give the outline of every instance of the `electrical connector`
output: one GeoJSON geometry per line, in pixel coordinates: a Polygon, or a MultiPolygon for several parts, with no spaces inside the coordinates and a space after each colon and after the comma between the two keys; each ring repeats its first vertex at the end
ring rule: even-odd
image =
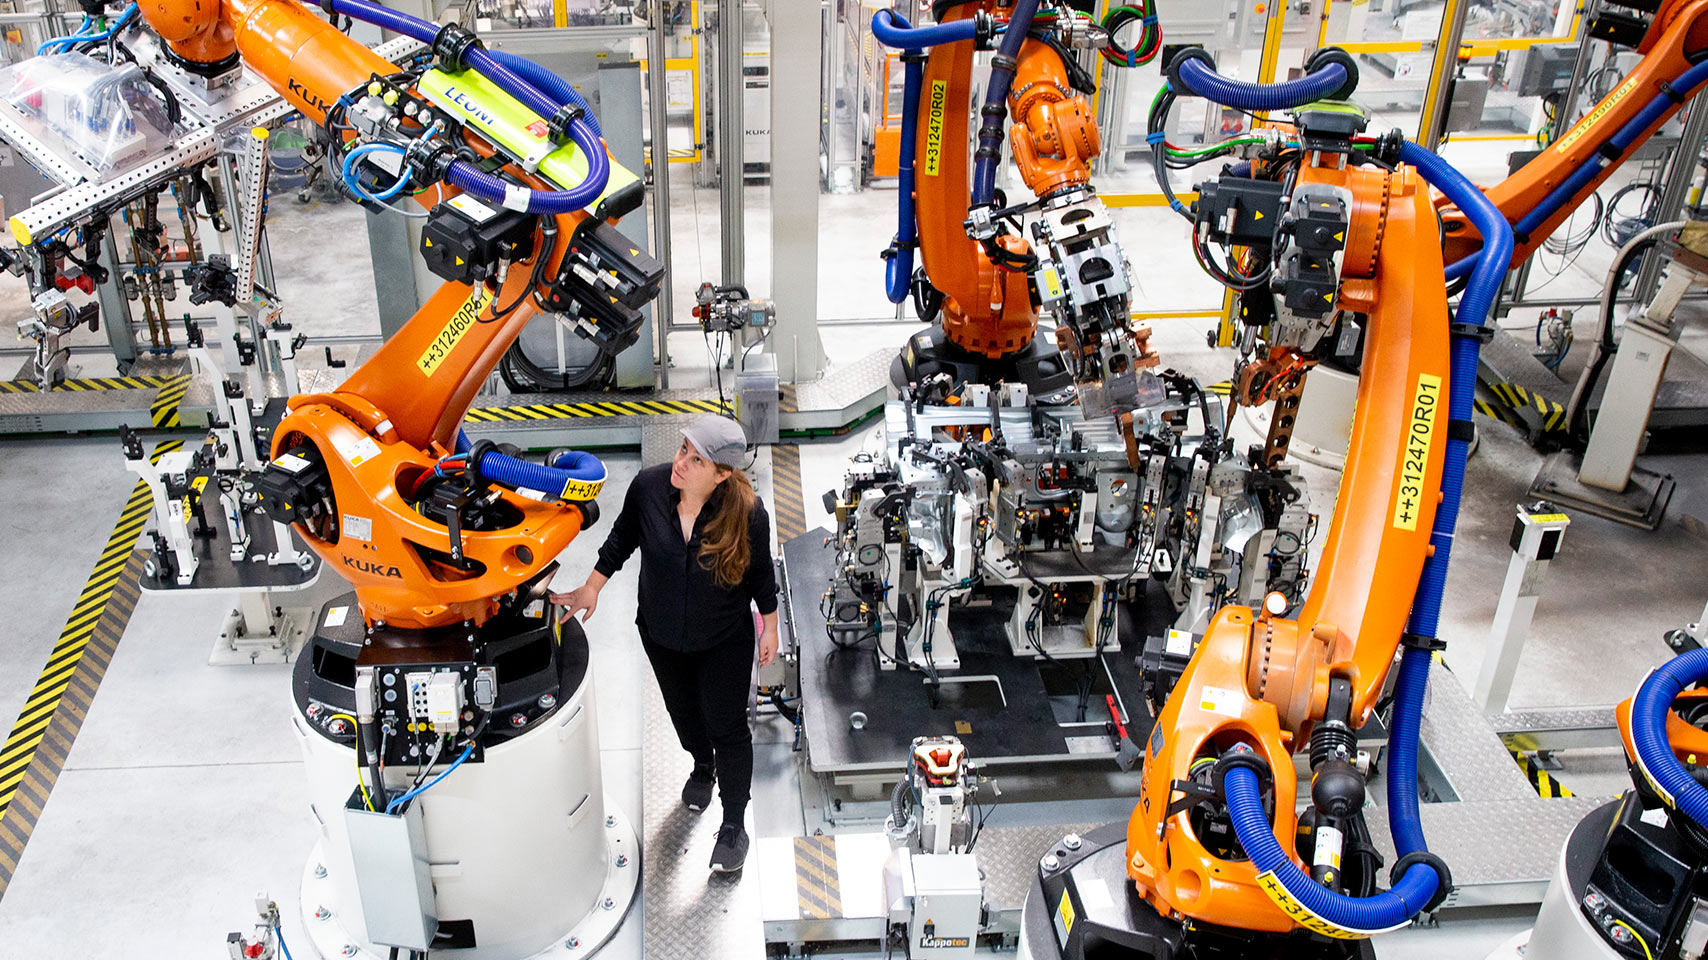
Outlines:
{"type": "Polygon", "coordinates": [[[426,689],[426,718],[431,724],[435,733],[442,735],[453,735],[457,732],[462,704],[462,683],[458,674],[447,672],[434,673],[426,689]]]}

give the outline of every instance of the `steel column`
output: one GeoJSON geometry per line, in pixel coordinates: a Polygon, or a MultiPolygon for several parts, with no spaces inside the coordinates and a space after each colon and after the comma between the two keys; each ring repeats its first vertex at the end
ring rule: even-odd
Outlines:
{"type": "MultiPolygon", "coordinates": [[[[743,0],[720,0],[718,11],[717,151],[720,175],[721,275],[725,285],[745,284],[745,255],[742,193],[744,182],[743,55],[743,0]]],[[[773,30],[773,49],[777,49],[776,34],[773,30]]],[[[814,118],[818,114],[815,95],[814,118]]],[[[777,178],[774,165],[773,182],[777,178]]]]}
{"type": "MultiPolygon", "coordinates": [[[[667,88],[664,11],[662,0],[649,0],[647,17],[650,28],[647,35],[650,138],[652,143],[652,226],[655,257],[669,269],[671,256],[667,88]]],[[[656,337],[657,378],[660,388],[669,388],[668,332],[673,315],[672,286],[667,280],[661,287],[655,306],[653,324],[656,337]]]]}
{"type": "Polygon", "coordinates": [[[799,383],[818,379],[824,367],[824,353],[817,329],[818,310],[820,61],[824,18],[817,3],[787,1],[770,4],[772,50],[789,50],[789,55],[772,57],[771,119],[772,143],[770,188],[772,217],[771,245],[772,283],[771,297],[776,305],[777,324],[771,336],[770,349],[776,353],[781,380],[799,383]]]}
{"type": "Polygon", "coordinates": [[[1419,120],[1419,127],[1416,143],[1432,151],[1439,145],[1450,105],[1453,74],[1457,64],[1457,51],[1462,37],[1464,22],[1470,4],[1465,0],[1447,0],[1442,23],[1436,42],[1431,76],[1419,120]]]}

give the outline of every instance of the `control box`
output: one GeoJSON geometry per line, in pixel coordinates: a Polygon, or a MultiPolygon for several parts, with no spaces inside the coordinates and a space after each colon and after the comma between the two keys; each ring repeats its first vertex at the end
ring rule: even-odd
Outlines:
{"type": "MultiPolygon", "coordinates": [[[[496,667],[464,663],[387,664],[358,668],[356,680],[357,718],[373,716],[374,746],[380,749],[386,765],[418,765],[434,757],[439,763],[450,759],[482,727],[495,702],[497,687],[496,667]]],[[[477,737],[474,751],[466,762],[477,763],[483,760],[483,750],[477,737]]]]}
{"type": "Polygon", "coordinates": [[[972,957],[976,948],[982,909],[982,887],[976,858],[970,854],[923,854],[910,857],[913,880],[913,902],[909,925],[909,955],[938,958],[972,957]]]}

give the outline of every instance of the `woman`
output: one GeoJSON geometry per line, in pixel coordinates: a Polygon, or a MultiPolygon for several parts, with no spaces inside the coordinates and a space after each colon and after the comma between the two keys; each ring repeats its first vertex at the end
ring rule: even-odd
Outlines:
{"type": "Polygon", "coordinates": [[[750,600],[764,621],[758,638],[759,664],[768,665],[777,653],[777,588],[770,553],[770,526],[767,512],[740,467],[747,453],[746,437],[737,422],[707,415],[683,429],[684,439],[671,464],[645,468],[637,474],[587,581],[573,592],[551,596],[568,617],[584,610],[583,623],[594,613],[601,588],[639,546],[642,556],[638,596],[638,630],[681,744],[695,763],[681,794],[684,804],[697,813],[710,804],[714,779],[720,784],[723,818],[710,863],[712,871],[727,873],[741,869],[750,841],[742,823],[750,794],[753,763],[752,736],[746,717],[755,642],[750,600]]]}

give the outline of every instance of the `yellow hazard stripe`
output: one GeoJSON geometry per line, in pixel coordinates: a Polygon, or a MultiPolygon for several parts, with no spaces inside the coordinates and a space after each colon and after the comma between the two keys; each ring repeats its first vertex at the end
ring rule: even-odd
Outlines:
{"type": "Polygon", "coordinates": [[[784,543],[806,533],[806,517],[801,475],[799,446],[788,444],[772,447],[772,497],[778,541],[784,543]]]}
{"type": "Polygon", "coordinates": [[[1488,385],[1490,392],[1508,409],[1508,413],[1497,412],[1493,406],[1479,401],[1475,405],[1478,411],[1524,429],[1529,423],[1518,414],[1523,411],[1531,410],[1540,415],[1540,433],[1550,433],[1562,431],[1568,426],[1565,406],[1519,385],[1502,382],[1488,385]]]}
{"type": "Polygon", "coordinates": [[[1575,796],[1573,791],[1555,779],[1538,765],[1532,762],[1528,756],[1519,750],[1508,749],[1527,780],[1542,798],[1562,798],[1575,796]]]}
{"type": "MultiPolygon", "coordinates": [[[[0,824],[4,821],[22,782],[88,651],[98,622],[118,589],[123,570],[148,519],[151,499],[147,485],[138,481],[120,512],[119,519],[74,604],[58,639],[0,750],[0,824]]],[[[158,443],[151,455],[151,462],[183,446],[181,439],[158,443]]],[[[18,850],[4,850],[4,838],[0,838],[0,853],[15,862],[18,850]]],[[[9,879],[9,872],[0,876],[0,883],[9,879]]]]}
{"type": "MultiPolygon", "coordinates": [[[[155,389],[186,375],[165,376],[152,376],[71,378],[54,385],[52,391],[69,392],[139,390],[155,389]]],[[[0,393],[20,393],[41,392],[39,385],[30,380],[0,380],[0,393]]]]}
{"type": "Polygon", "coordinates": [[[188,374],[172,378],[167,384],[161,387],[150,408],[152,426],[158,428],[168,428],[180,426],[179,408],[192,380],[188,374]]]}
{"type": "Polygon", "coordinates": [[[515,422],[533,420],[646,416],[700,413],[728,413],[730,408],[714,399],[655,399],[638,398],[630,400],[608,400],[593,402],[524,404],[470,408],[464,421],[484,423],[504,421],[515,422]]]}
{"type": "Polygon", "coordinates": [[[828,919],[842,916],[838,865],[834,837],[820,836],[794,838],[798,911],[801,918],[828,919]]]}

